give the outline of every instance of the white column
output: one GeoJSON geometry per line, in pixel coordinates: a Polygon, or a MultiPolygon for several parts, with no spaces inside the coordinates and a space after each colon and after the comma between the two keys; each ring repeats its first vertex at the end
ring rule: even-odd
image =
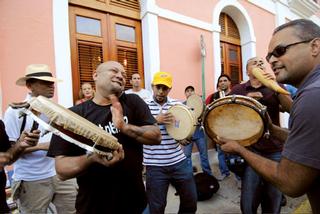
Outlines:
{"type": "Polygon", "coordinates": [[[141,3],[141,9],[142,30],[144,61],[145,87],[149,90],[151,90],[151,84],[154,73],[160,70],[160,57],[159,40],[158,17],[158,9],[156,5],[154,0],[143,0],[141,3]]]}
{"type": "Polygon", "coordinates": [[[57,84],[58,92],[57,90],[58,96],[58,103],[66,107],[69,107],[73,105],[72,84],[71,56],[70,48],[69,27],[68,4],[68,0],[52,0],[53,8],[53,28],[54,44],[55,62],[56,74],[57,78],[62,79],[63,82],[57,84]]]}

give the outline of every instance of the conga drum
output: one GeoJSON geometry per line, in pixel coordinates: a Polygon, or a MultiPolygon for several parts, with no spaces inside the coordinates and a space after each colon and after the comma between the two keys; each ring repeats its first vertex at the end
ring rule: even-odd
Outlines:
{"type": "Polygon", "coordinates": [[[203,112],[205,108],[205,106],[201,97],[195,94],[189,96],[186,102],[186,104],[192,111],[193,109],[196,119],[197,119],[201,117],[203,112]]]}
{"type": "Polygon", "coordinates": [[[207,108],[205,112],[204,119],[204,127],[207,134],[213,141],[217,141],[218,136],[219,137],[230,140],[234,140],[244,146],[248,146],[257,142],[263,135],[267,128],[267,122],[265,118],[266,107],[254,99],[249,97],[238,95],[231,95],[216,100],[210,104],[207,108]]]}
{"type": "Polygon", "coordinates": [[[118,142],[117,138],[108,133],[100,128],[96,125],[75,113],[68,109],[60,105],[53,102],[47,98],[42,96],[39,96],[28,101],[29,107],[22,110],[25,114],[29,115],[45,129],[50,132],[52,132],[57,135],[74,144],[91,152],[95,152],[102,155],[109,156],[113,150],[117,150],[121,146],[118,142]],[[43,120],[43,117],[46,117],[46,120],[43,120]],[[37,115],[41,114],[41,118],[37,115]]]}
{"type": "Polygon", "coordinates": [[[178,104],[169,108],[167,112],[171,113],[175,118],[175,119],[174,123],[167,125],[166,126],[167,131],[170,136],[176,140],[182,140],[188,138],[190,138],[193,134],[196,128],[196,118],[194,112],[191,110],[186,106],[182,104],[178,104]]]}

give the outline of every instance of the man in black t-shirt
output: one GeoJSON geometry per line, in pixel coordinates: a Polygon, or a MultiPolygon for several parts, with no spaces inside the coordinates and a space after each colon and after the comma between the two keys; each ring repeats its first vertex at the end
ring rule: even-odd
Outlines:
{"type": "Polygon", "coordinates": [[[6,175],[4,170],[4,166],[13,162],[19,157],[19,155],[23,153],[24,149],[28,147],[34,146],[38,143],[39,136],[40,131],[36,130],[31,133],[23,132],[20,137],[20,138],[15,145],[11,147],[11,144],[8,137],[6,133],[4,124],[2,120],[0,120],[0,213],[9,213],[9,208],[6,202],[6,195],[5,191],[6,181],[6,175]]]}
{"type": "Polygon", "coordinates": [[[142,213],[146,206],[146,201],[145,190],[142,179],[142,144],[158,144],[162,141],[160,131],[153,116],[152,116],[148,107],[140,97],[134,94],[127,94],[123,93],[125,84],[126,74],[122,65],[117,62],[109,61],[98,66],[96,72],[92,75],[96,85],[96,92],[94,98],[71,108],[71,110],[92,122],[117,138],[122,148],[113,152],[113,157],[110,161],[105,157],[95,153],[87,155],[85,150],[70,143],[57,136],[53,136],[50,146],[48,154],[56,157],[56,170],[59,177],[64,180],[71,178],[76,177],[79,186],[79,190],[76,202],[76,207],[77,213],[142,213]]]}

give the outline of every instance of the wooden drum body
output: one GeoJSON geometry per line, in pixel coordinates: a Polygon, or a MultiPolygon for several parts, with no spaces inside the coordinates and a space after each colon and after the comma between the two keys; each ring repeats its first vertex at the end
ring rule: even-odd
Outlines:
{"type": "Polygon", "coordinates": [[[206,110],[204,117],[204,127],[207,134],[213,141],[216,141],[218,136],[219,137],[230,140],[234,140],[244,146],[248,146],[257,142],[263,135],[265,131],[266,127],[266,121],[265,117],[266,107],[264,106],[254,99],[249,97],[238,95],[231,95],[216,100],[209,105],[206,110]]]}

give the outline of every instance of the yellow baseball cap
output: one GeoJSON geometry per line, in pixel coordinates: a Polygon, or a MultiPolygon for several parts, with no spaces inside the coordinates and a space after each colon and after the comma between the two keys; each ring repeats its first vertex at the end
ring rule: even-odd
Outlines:
{"type": "Polygon", "coordinates": [[[152,84],[155,85],[164,85],[170,88],[172,88],[172,75],[166,72],[158,71],[160,72],[155,73],[153,79],[152,84]]]}

